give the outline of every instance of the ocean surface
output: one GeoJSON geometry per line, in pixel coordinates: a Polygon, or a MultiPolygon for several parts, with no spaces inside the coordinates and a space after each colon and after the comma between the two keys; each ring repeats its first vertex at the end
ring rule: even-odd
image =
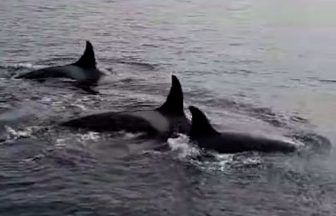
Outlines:
{"type": "Polygon", "coordinates": [[[164,1],[144,0],[61,0],[55,1],[33,0],[1,0],[0,5],[0,216],[119,215],[150,215],[215,216],[223,215],[246,216],[323,216],[336,215],[336,154],[334,150],[336,143],[336,2],[331,0],[168,0],[164,1]],[[185,104],[200,107],[219,131],[237,131],[294,142],[301,146],[297,154],[263,154],[251,152],[223,155],[213,153],[211,158],[198,158],[199,151],[184,134],[163,142],[139,139],[137,134],[123,133],[98,133],[61,128],[58,124],[71,118],[95,112],[146,109],[159,106],[165,99],[170,87],[171,73],[179,77],[185,94],[185,104]],[[90,40],[94,46],[99,66],[106,74],[97,88],[101,95],[89,95],[63,80],[51,80],[43,83],[13,78],[18,75],[38,68],[71,63],[81,56],[86,40],[90,40]]]}

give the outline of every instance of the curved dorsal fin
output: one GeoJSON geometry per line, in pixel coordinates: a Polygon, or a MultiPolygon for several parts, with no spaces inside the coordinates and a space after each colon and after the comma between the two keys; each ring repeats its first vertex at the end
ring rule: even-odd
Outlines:
{"type": "Polygon", "coordinates": [[[175,75],[172,75],[172,83],[169,94],[168,95],[166,100],[163,105],[162,105],[158,108],[157,109],[159,112],[170,115],[185,115],[184,111],[183,98],[183,93],[181,85],[178,79],[175,75]]]}
{"type": "Polygon", "coordinates": [[[83,54],[77,62],[76,62],[72,64],[80,67],[89,68],[94,68],[96,67],[96,63],[94,51],[92,44],[91,45],[90,41],[86,41],[86,46],[85,50],[83,54]]]}
{"type": "Polygon", "coordinates": [[[199,109],[198,108],[193,106],[189,106],[189,109],[192,115],[192,120],[190,133],[190,137],[193,138],[206,136],[211,135],[216,135],[220,134],[213,128],[205,114],[199,109]]]}

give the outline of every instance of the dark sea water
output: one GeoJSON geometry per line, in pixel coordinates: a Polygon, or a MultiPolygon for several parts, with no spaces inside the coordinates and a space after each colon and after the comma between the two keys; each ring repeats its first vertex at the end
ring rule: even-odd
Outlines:
{"type": "Polygon", "coordinates": [[[334,149],[336,142],[336,28],[335,1],[329,0],[180,0],[155,1],[151,0],[73,0],[43,1],[1,0],[0,8],[0,215],[30,216],[49,215],[197,215],[319,216],[336,215],[336,155],[334,149]],[[185,93],[186,105],[196,105],[204,110],[218,130],[232,130],[293,141],[303,145],[301,152],[289,155],[249,153],[229,155],[216,155],[212,158],[197,159],[198,149],[190,144],[188,137],[182,135],[162,143],[157,141],[137,139],[137,135],[125,133],[103,134],[65,129],[56,125],[61,122],[73,117],[99,111],[121,111],[133,108],[139,109],[159,106],[169,91],[171,74],[178,75],[185,93]],[[48,81],[44,83],[14,79],[16,75],[46,66],[67,64],[76,60],[83,51],[86,39],[94,44],[99,67],[107,74],[98,87],[102,95],[89,95],[63,81],[48,81]],[[169,146],[167,150],[156,150],[163,145],[169,146]]]}

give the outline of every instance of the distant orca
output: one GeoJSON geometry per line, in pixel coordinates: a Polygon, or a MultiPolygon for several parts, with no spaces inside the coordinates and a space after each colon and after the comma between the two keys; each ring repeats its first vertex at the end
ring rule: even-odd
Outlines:
{"type": "Polygon", "coordinates": [[[73,63],[68,65],[60,66],[49,67],[29,72],[25,74],[17,76],[16,78],[43,80],[47,78],[68,78],[72,79],[76,81],[76,86],[82,89],[91,93],[98,93],[90,88],[93,86],[95,86],[103,73],[97,69],[94,51],[92,44],[88,41],[86,41],[86,47],[84,52],[80,59],[73,63]]]}
{"type": "Polygon", "coordinates": [[[186,117],[184,111],[182,86],[177,78],[174,74],[172,77],[172,85],[168,96],[164,104],[153,110],[147,110],[128,112],[110,112],[91,115],[65,122],[60,125],[78,128],[82,128],[100,132],[109,131],[124,131],[137,133],[138,132],[142,132],[146,135],[152,137],[168,138],[170,136],[175,133],[188,133],[190,128],[190,122],[186,117]]]}
{"type": "Polygon", "coordinates": [[[190,132],[190,139],[196,142],[199,147],[205,149],[213,150],[222,153],[235,153],[247,151],[270,152],[292,152],[296,150],[296,148],[293,144],[282,141],[252,136],[247,134],[224,132],[226,133],[220,133],[215,130],[211,125],[209,121],[203,112],[194,106],[190,106],[189,109],[192,115],[192,120],[190,132]]]}

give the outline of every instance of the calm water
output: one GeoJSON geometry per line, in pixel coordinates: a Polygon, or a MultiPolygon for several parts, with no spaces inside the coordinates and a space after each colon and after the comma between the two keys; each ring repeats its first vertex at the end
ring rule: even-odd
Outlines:
{"type": "Polygon", "coordinates": [[[329,153],[318,153],[326,150],[327,139],[336,145],[336,69],[336,27],[335,2],[330,0],[215,0],[209,1],[195,0],[183,1],[117,0],[53,1],[34,0],[26,1],[0,1],[0,206],[0,215],[193,215],[315,215],[336,215],[336,156],[332,147],[329,153]],[[197,150],[189,144],[187,137],[183,136],[161,143],[136,139],[136,134],[103,134],[73,131],[57,127],[58,123],[71,117],[97,111],[155,107],[161,103],[168,91],[172,72],[179,77],[183,85],[187,105],[196,105],[202,108],[219,130],[241,131],[281,139],[301,138],[307,148],[316,147],[314,151],[305,151],[295,155],[246,153],[233,155],[214,155],[213,159],[196,160],[197,150]],[[84,48],[85,40],[90,40],[94,45],[99,65],[107,74],[98,88],[102,95],[94,96],[85,94],[68,83],[53,81],[42,83],[12,79],[16,75],[45,66],[70,63],[79,57],[84,48]],[[168,143],[169,149],[164,151],[155,148],[168,143]]]}

